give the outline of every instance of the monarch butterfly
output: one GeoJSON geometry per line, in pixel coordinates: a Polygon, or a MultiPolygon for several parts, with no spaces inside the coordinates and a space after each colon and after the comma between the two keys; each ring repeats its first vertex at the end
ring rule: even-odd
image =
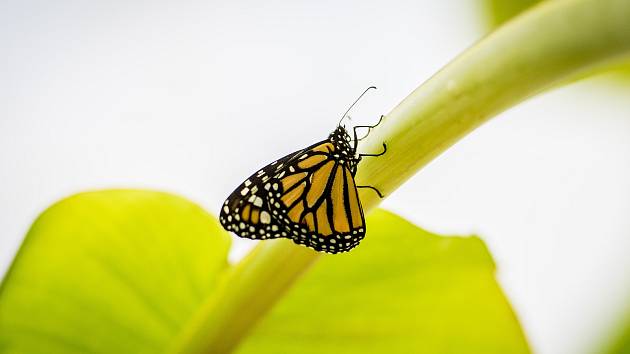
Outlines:
{"type": "Polygon", "coordinates": [[[375,126],[354,126],[353,131],[353,140],[341,123],[350,109],[372,86],[365,90],[344,114],[336,129],[324,140],[288,155],[262,168],[247,179],[227,198],[222,207],[219,220],[225,229],[245,238],[258,239],[288,238],[297,244],[304,245],[315,250],[330,253],[347,252],[356,246],[364,237],[366,228],[363,210],[358,195],[357,188],[371,188],[382,198],[380,191],[372,186],[356,186],[354,179],[358,164],[364,156],[382,156],[388,147],[383,142],[383,151],[378,154],[357,154],[357,128],[368,128],[368,133],[382,121],[383,115],[375,126]]]}

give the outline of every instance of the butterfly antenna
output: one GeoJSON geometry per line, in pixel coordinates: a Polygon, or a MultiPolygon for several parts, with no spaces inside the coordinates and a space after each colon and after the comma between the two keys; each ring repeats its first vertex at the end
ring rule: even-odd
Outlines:
{"type": "Polygon", "coordinates": [[[339,125],[341,125],[341,123],[346,116],[356,103],[371,89],[378,89],[374,86],[370,86],[353,102],[347,110],[342,116],[338,124],[339,125]]]}

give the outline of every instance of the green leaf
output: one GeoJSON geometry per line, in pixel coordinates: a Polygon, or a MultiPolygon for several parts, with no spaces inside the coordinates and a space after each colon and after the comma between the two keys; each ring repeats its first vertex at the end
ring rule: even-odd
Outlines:
{"type": "Polygon", "coordinates": [[[3,353],[157,353],[164,350],[206,297],[214,291],[218,278],[228,265],[226,258],[231,240],[214,218],[192,203],[176,196],[157,192],[120,190],[84,193],[61,201],[44,212],[32,226],[0,290],[0,348],[3,353]]]}
{"type": "Polygon", "coordinates": [[[236,353],[242,354],[285,353],[458,353],[529,353],[528,346],[518,322],[494,277],[494,263],[482,241],[476,237],[441,237],[424,231],[389,212],[378,210],[368,218],[369,234],[357,249],[347,254],[323,256],[258,326],[236,353]]]}
{"type": "MultiPolygon", "coordinates": [[[[226,258],[230,240],[212,217],[193,204],[179,197],[156,192],[126,190],[83,193],[61,201],[44,212],[33,225],[0,290],[0,348],[3,353],[163,353],[174,347],[185,331],[221,291],[238,289],[263,297],[267,292],[267,280],[258,281],[257,275],[267,271],[263,262],[243,286],[227,281],[239,266],[228,268],[226,258]]],[[[451,353],[528,353],[526,341],[516,319],[494,278],[494,263],[479,238],[445,238],[429,234],[390,213],[379,211],[368,218],[370,233],[362,245],[350,254],[325,256],[256,328],[251,337],[236,337],[246,341],[239,352],[354,353],[410,352],[451,353]]],[[[247,321],[256,306],[255,302],[247,306],[239,307],[222,331],[247,321]]],[[[313,252],[295,244],[294,250],[313,252]]],[[[208,320],[217,319],[211,311],[208,320]]],[[[222,302],[218,308],[230,307],[222,302]]]]}

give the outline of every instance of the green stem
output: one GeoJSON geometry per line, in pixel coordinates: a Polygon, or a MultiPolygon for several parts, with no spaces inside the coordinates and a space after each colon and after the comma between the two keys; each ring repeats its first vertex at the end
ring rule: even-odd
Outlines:
{"type": "Polygon", "coordinates": [[[297,247],[291,240],[282,239],[269,242],[262,242],[229,272],[222,280],[218,290],[204,305],[181,335],[173,353],[229,353],[249,330],[290,287],[293,282],[316,260],[319,253],[304,247],[297,247]]]}
{"type": "MultiPolygon", "coordinates": [[[[467,134],[497,114],[543,91],[582,76],[583,72],[592,72],[599,66],[618,60],[627,59],[630,54],[630,0],[555,0],[544,2],[499,28],[459,56],[413,92],[389,113],[381,126],[374,130],[363,150],[378,151],[382,141],[388,142],[388,151],[384,158],[368,160],[360,166],[357,178],[361,184],[370,183],[389,194],[437,156],[467,134]]],[[[368,205],[372,205],[376,196],[366,194],[361,200],[368,205]]]]}
{"type": "MultiPolygon", "coordinates": [[[[462,54],[413,92],[388,114],[381,125],[373,131],[361,147],[361,151],[380,151],[382,142],[387,142],[388,152],[382,157],[363,160],[357,176],[358,183],[376,186],[387,196],[421,168],[468,133],[498,113],[544,90],[577,77],[587,71],[630,55],[630,0],[556,0],[544,2],[495,31],[462,54]]],[[[230,353],[261,317],[265,315],[298,277],[309,268],[321,255],[285,240],[260,242],[256,249],[236,266],[225,278],[221,290],[206,303],[180,337],[174,353],[230,353]]],[[[361,191],[361,200],[366,211],[375,207],[380,201],[371,191],[361,191]]]]}

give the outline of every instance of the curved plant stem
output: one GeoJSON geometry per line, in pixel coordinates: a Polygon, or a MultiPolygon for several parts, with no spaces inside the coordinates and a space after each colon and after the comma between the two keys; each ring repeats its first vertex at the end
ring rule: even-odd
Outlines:
{"type": "MultiPolygon", "coordinates": [[[[430,161],[468,133],[498,113],[544,90],[577,77],[585,72],[618,59],[626,58],[630,53],[630,0],[557,0],[545,2],[504,25],[459,56],[395,107],[362,145],[361,151],[380,151],[382,142],[387,142],[387,152],[383,157],[364,160],[359,167],[358,184],[375,186],[387,196],[430,161]]],[[[227,353],[232,351],[253,326],[287,290],[294,281],[321,255],[285,240],[262,243],[226,276],[223,287],[205,305],[178,339],[174,353],[227,353]]],[[[362,191],[361,200],[366,211],[375,207],[380,199],[370,191],[362,191]]]]}
{"type": "Polygon", "coordinates": [[[291,240],[280,239],[273,242],[262,242],[229,272],[222,280],[217,291],[200,310],[194,319],[180,336],[179,348],[176,347],[175,352],[188,353],[229,353],[242,337],[269,308],[312,263],[317,259],[318,253],[305,247],[297,247],[291,240]]]}

